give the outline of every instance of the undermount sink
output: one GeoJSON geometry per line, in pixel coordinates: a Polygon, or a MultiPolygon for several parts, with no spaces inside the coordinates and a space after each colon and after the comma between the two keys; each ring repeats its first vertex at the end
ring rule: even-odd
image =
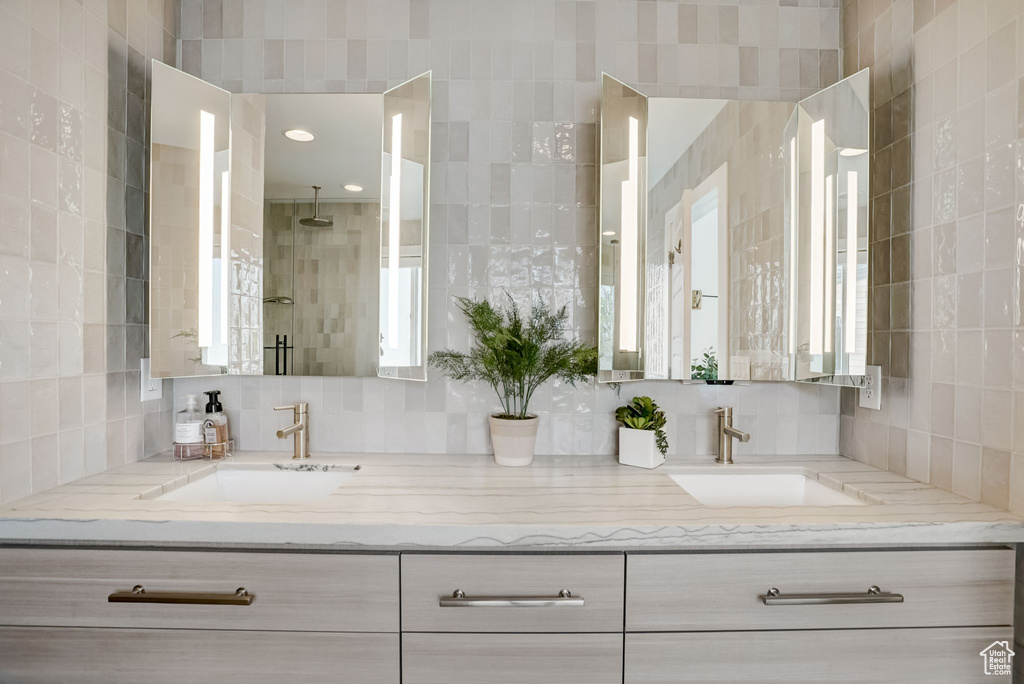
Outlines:
{"type": "Polygon", "coordinates": [[[705,472],[668,475],[700,503],[709,506],[750,506],[773,507],[804,506],[859,506],[867,503],[823,484],[801,472],[754,472],[739,469],[716,472],[705,472]]]}
{"type": "Polygon", "coordinates": [[[258,504],[295,504],[315,502],[327,498],[355,474],[356,466],[297,466],[241,467],[223,463],[212,473],[154,498],[161,501],[224,502],[258,504]]]}

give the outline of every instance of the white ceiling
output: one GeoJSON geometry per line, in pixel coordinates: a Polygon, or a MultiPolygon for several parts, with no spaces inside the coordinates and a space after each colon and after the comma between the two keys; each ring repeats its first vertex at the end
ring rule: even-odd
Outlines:
{"type": "Polygon", "coordinates": [[[312,185],[322,186],[321,199],[380,200],[382,113],[382,94],[272,94],[266,96],[266,156],[265,197],[269,199],[290,198],[312,198],[312,185]],[[316,136],[313,141],[305,143],[290,140],[283,135],[283,131],[296,128],[308,131],[316,136]],[[363,192],[349,192],[341,187],[346,184],[356,184],[365,187],[363,192]]]}
{"type": "Polygon", "coordinates": [[[648,99],[648,189],[653,188],[700,134],[727,104],[729,100],[657,97],[648,99]]]}

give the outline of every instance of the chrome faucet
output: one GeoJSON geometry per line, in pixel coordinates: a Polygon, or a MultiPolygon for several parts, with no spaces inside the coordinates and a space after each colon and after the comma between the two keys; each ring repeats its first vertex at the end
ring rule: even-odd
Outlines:
{"type": "Polygon", "coordinates": [[[733,415],[733,411],[732,407],[719,407],[716,411],[718,418],[718,433],[719,441],[718,454],[716,458],[716,463],[723,464],[733,464],[732,454],[733,444],[733,438],[739,439],[742,442],[748,442],[750,438],[749,434],[737,429],[732,426],[733,415]]]}
{"type": "Polygon", "coordinates": [[[294,435],[294,441],[293,460],[301,460],[310,458],[308,445],[309,445],[308,403],[302,402],[293,405],[277,407],[273,410],[294,410],[294,424],[277,431],[277,438],[283,439],[294,435]]]}

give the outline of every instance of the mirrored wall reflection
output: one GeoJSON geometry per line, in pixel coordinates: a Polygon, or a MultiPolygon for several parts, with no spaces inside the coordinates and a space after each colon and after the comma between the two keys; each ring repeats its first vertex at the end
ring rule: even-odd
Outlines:
{"type": "Polygon", "coordinates": [[[431,110],[431,80],[428,72],[388,91],[383,96],[383,145],[381,157],[381,188],[379,281],[378,375],[384,377],[426,381],[427,265],[431,110]]]}
{"type": "Polygon", "coordinates": [[[649,98],[605,75],[601,127],[601,380],[662,379],[714,382],[742,380],[816,380],[841,384],[864,372],[867,333],[869,77],[865,70],[797,104],[681,98],[649,98]],[[641,179],[642,196],[634,198],[633,178],[641,179]]]}
{"type": "Polygon", "coordinates": [[[267,140],[263,214],[264,235],[263,342],[263,374],[370,376],[376,374],[377,360],[376,345],[378,285],[376,274],[381,200],[380,165],[382,95],[369,94],[315,94],[306,95],[266,95],[267,140]]]}
{"type": "Polygon", "coordinates": [[[647,311],[647,378],[689,380],[785,380],[788,363],[784,344],[785,312],[783,261],[783,132],[794,105],[786,103],[670,98],[650,99],[647,253],[648,306],[647,311]]]}
{"type": "Polygon", "coordinates": [[[795,313],[790,320],[789,347],[794,379],[811,379],[826,376],[863,376],[867,357],[869,148],[870,136],[870,75],[866,69],[800,102],[786,130],[787,201],[786,212],[787,240],[787,269],[794,286],[790,292],[790,306],[795,313]]]}
{"type": "Polygon", "coordinates": [[[600,214],[598,368],[598,381],[609,382],[642,379],[646,376],[649,338],[645,333],[645,321],[649,307],[658,305],[661,292],[651,292],[647,283],[646,250],[648,97],[603,73],[600,139],[600,214]]]}
{"type": "Polygon", "coordinates": [[[343,201],[336,198],[319,199],[319,217],[332,225],[305,225],[300,222],[315,215],[314,201],[279,199],[266,201],[264,252],[265,257],[264,324],[264,374],[292,375],[371,376],[376,374],[377,358],[375,340],[377,321],[376,241],[379,222],[379,203],[343,201]]]}
{"type": "Polygon", "coordinates": [[[150,134],[151,305],[150,330],[151,372],[154,377],[175,377],[240,372],[237,356],[230,357],[232,272],[230,268],[232,248],[231,94],[154,60],[152,64],[153,101],[150,134]]]}

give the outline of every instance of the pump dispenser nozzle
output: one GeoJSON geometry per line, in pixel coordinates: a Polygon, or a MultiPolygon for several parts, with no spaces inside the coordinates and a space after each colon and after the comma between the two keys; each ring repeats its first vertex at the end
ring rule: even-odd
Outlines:
{"type": "Polygon", "coordinates": [[[208,402],[205,408],[205,413],[217,413],[222,412],[223,408],[219,400],[220,391],[214,390],[216,391],[207,391],[203,392],[208,396],[208,402]]]}

